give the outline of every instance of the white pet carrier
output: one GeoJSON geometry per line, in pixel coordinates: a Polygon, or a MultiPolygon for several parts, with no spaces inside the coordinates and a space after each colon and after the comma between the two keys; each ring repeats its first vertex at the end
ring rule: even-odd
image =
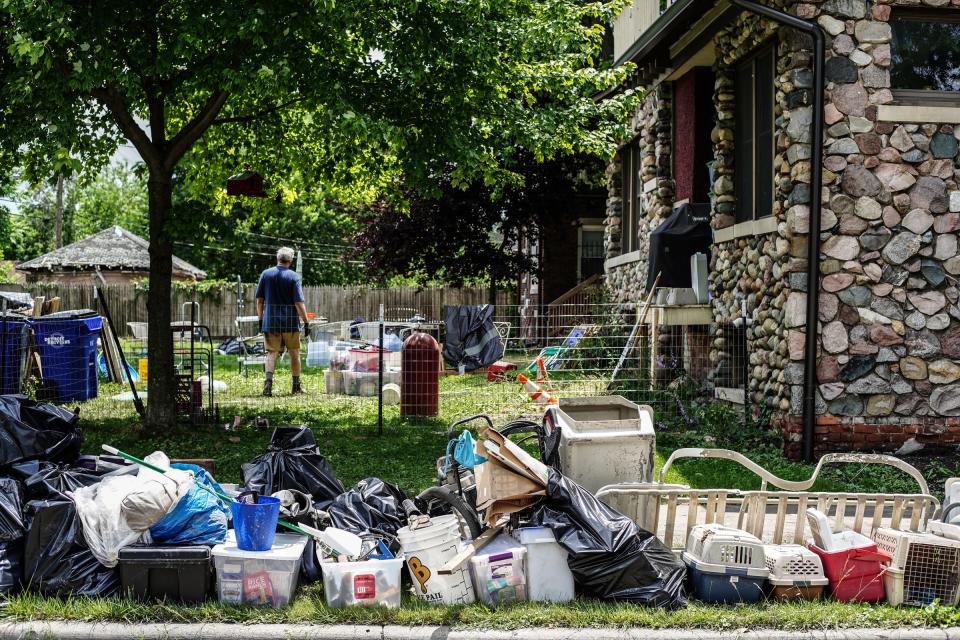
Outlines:
{"type": "Polygon", "coordinates": [[[895,606],[902,604],[922,606],[935,602],[945,605],[957,605],[960,594],[960,542],[928,533],[905,532],[886,528],[878,528],[873,535],[878,549],[889,554],[892,560],[884,575],[885,586],[888,603],[895,606]]]}
{"type": "Polygon", "coordinates": [[[766,565],[770,572],[768,580],[773,588],[774,597],[784,600],[815,600],[820,598],[824,588],[828,583],[819,556],[801,545],[784,544],[782,545],[764,545],[764,550],[766,565]]]}

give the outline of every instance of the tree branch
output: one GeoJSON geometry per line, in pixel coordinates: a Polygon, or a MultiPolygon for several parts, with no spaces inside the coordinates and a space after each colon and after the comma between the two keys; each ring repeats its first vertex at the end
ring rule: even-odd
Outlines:
{"type": "Polygon", "coordinates": [[[108,110],[120,130],[134,146],[150,170],[160,169],[162,165],[161,154],[142,128],[137,124],[123,98],[113,85],[108,84],[103,87],[92,90],[90,94],[108,110]]]}
{"type": "Polygon", "coordinates": [[[163,163],[166,171],[172,171],[182,157],[190,148],[211,125],[229,97],[229,92],[224,90],[216,90],[210,96],[198,114],[182,127],[180,131],[170,140],[163,163]]]}
{"type": "Polygon", "coordinates": [[[264,109],[256,113],[243,116],[235,116],[215,119],[211,124],[216,125],[231,123],[245,123],[254,121],[303,101],[306,97],[300,97],[295,99],[264,109]]]}

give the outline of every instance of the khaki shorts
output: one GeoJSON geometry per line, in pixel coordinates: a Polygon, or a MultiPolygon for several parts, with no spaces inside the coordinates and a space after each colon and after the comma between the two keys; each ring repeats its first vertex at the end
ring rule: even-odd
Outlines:
{"type": "Polygon", "coordinates": [[[287,351],[299,351],[300,347],[300,332],[295,331],[293,332],[265,333],[265,351],[281,353],[285,347],[287,351]]]}

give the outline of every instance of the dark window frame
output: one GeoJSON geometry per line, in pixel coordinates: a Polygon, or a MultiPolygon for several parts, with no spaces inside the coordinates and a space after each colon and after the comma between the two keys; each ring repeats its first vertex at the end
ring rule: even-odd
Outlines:
{"type": "Polygon", "coordinates": [[[934,8],[903,6],[893,7],[889,20],[891,27],[891,61],[890,65],[891,83],[890,89],[893,96],[895,105],[914,106],[960,106],[960,91],[954,91],[931,89],[905,89],[894,86],[894,49],[895,33],[893,28],[894,22],[950,22],[960,24],[960,8],[934,8]]]}
{"type": "Polygon", "coordinates": [[[773,166],[776,153],[775,119],[776,67],[776,42],[766,42],[736,63],[734,67],[734,88],[736,111],[734,133],[734,170],[735,222],[742,223],[771,217],[774,211],[775,187],[776,178],[773,166]],[[743,108],[743,88],[747,83],[750,91],[749,108],[743,108]],[[744,126],[750,127],[749,135],[744,137],[744,126]],[[761,189],[761,183],[766,183],[768,191],[761,189]],[[761,79],[759,71],[768,72],[761,79]],[[743,170],[748,161],[750,166],[748,171],[743,170]],[[749,85],[744,76],[749,73],[749,85]],[[766,88],[764,82],[770,82],[766,88]]]}
{"type": "Polygon", "coordinates": [[[633,252],[638,249],[639,242],[637,237],[640,214],[640,199],[643,194],[643,186],[640,182],[639,172],[641,164],[639,144],[639,135],[621,148],[621,255],[633,252]]]}

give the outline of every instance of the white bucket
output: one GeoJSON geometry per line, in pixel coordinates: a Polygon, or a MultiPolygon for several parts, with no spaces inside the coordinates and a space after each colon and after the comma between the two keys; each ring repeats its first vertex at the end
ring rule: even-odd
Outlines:
{"type": "Polygon", "coordinates": [[[440,575],[436,572],[459,552],[460,544],[460,532],[459,523],[455,515],[432,517],[430,525],[415,530],[405,527],[399,530],[397,534],[412,579],[416,596],[422,600],[436,604],[468,604],[474,602],[475,597],[467,563],[450,575],[440,575]]]}
{"type": "Polygon", "coordinates": [[[389,383],[384,385],[383,390],[383,401],[385,405],[396,405],[400,403],[401,399],[401,390],[399,385],[395,383],[389,383]]]}

